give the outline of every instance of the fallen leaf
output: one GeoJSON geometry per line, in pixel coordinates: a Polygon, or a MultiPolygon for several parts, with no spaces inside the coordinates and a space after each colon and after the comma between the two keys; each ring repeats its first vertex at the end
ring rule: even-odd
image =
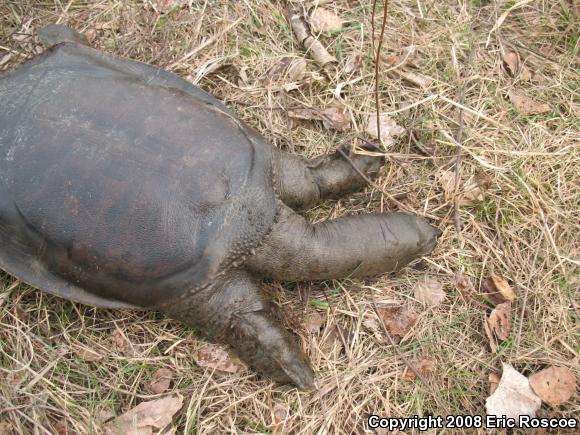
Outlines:
{"type": "Polygon", "coordinates": [[[530,115],[541,114],[546,113],[551,111],[551,107],[546,103],[541,103],[537,101],[532,99],[521,92],[512,90],[508,94],[511,101],[519,112],[525,115],[530,115]]]}
{"type": "Polygon", "coordinates": [[[469,183],[464,186],[464,192],[460,195],[459,200],[459,205],[471,205],[482,202],[484,198],[483,191],[476,183],[469,183]]]}
{"type": "Polygon", "coordinates": [[[350,115],[346,109],[336,106],[330,106],[324,109],[308,108],[305,107],[288,110],[288,116],[292,118],[308,120],[315,120],[322,121],[325,128],[340,131],[350,129],[351,119],[350,115]]]}
{"type": "Polygon", "coordinates": [[[379,307],[378,312],[388,332],[392,336],[404,337],[415,324],[418,318],[418,314],[411,309],[404,306],[388,306],[386,307],[379,307]]]}
{"type": "Polygon", "coordinates": [[[444,196],[444,201],[449,201],[453,199],[455,190],[455,178],[456,176],[454,171],[446,170],[441,170],[437,172],[436,177],[443,190],[444,196]]]}
{"type": "Polygon", "coordinates": [[[495,337],[491,329],[487,318],[484,313],[483,318],[483,320],[484,330],[489,342],[490,348],[493,353],[497,352],[498,347],[497,346],[495,337]]]}
{"type": "Polygon", "coordinates": [[[516,293],[506,280],[498,274],[493,273],[483,281],[480,292],[496,305],[505,302],[514,302],[516,298],[516,293]]]}
{"type": "Polygon", "coordinates": [[[350,343],[352,334],[341,325],[335,323],[325,330],[325,332],[320,343],[320,348],[326,357],[335,357],[344,352],[346,344],[350,343]]]}
{"type": "Polygon", "coordinates": [[[355,74],[360,70],[363,64],[363,55],[359,53],[355,53],[347,58],[344,69],[344,73],[347,75],[355,74]]]}
{"type": "Polygon", "coordinates": [[[274,430],[274,433],[278,433],[282,432],[288,417],[288,406],[281,404],[276,404],[272,410],[272,426],[274,430]]]}
{"type": "MultiPolygon", "coordinates": [[[[71,435],[76,432],[72,430],[73,429],[69,430],[69,426],[66,420],[66,419],[63,418],[55,423],[54,426],[55,431],[57,435],[71,435]]],[[[0,427],[0,435],[2,434],[1,429],[0,427]]]]}
{"type": "Polygon", "coordinates": [[[382,332],[383,332],[380,324],[378,320],[374,318],[370,318],[363,321],[363,326],[364,326],[373,333],[374,336],[377,341],[377,342],[382,343],[384,342],[384,337],[382,332]]]}
{"type": "Polygon", "coordinates": [[[112,344],[114,349],[128,356],[135,356],[136,352],[131,342],[121,330],[121,329],[117,328],[112,332],[111,337],[112,344]]]}
{"type": "Polygon", "coordinates": [[[462,272],[457,272],[454,277],[454,282],[455,286],[463,298],[467,299],[475,297],[476,291],[471,279],[468,275],[462,272]]]}
{"type": "Polygon", "coordinates": [[[489,389],[489,394],[491,395],[496,391],[498,386],[501,379],[501,373],[497,372],[493,372],[488,375],[489,384],[490,382],[489,389]]]}
{"type": "Polygon", "coordinates": [[[423,89],[429,88],[433,82],[433,79],[424,75],[404,69],[398,68],[389,70],[389,74],[395,74],[399,76],[403,79],[412,84],[423,89]]]}
{"type": "Polygon", "coordinates": [[[532,389],[543,401],[553,406],[559,405],[569,400],[574,394],[576,390],[576,379],[574,374],[568,369],[564,367],[557,367],[551,366],[543,370],[530,376],[529,381],[532,389]]]}
{"type": "Polygon", "coordinates": [[[105,433],[108,435],[130,435],[152,434],[154,429],[161,429],[170,424],[174,415],[180,410],[183,404],[183,397],[179,394],[141,403],[105,426],[105,433]]]}
{"type": "MultiPolygon", "coordinates": [[[[381,143],[387,147],[391,146],[394,142],[394,139],[404,133],[405,129],[397,124],[388,114],[384,113],[379,115],[378,126],[380,127],[381,143]]],[[[377,117],[377,113],[371,113],[368,118],[365,132],[375,138],[378,138],[377,117]]]]}
{"type": "Polygon", "coordinates": [[[343,20],[333,12],[329,10],[322,7],[317,7],[310,16],[310,26],[312,31],[316,33],[321,32],[326,32],[334,30],[340,30],[343,25],[343,20]]]}
{"type": "Polygon", "coordinates": [[[532,76],[531,72],[521,61],[519,53],[513,50],[508,50],[504,52],[502,57],[504,68],[508,73],[511,77],[515,77],[519,76],[523,80],[531,80],[532,76]]]}
{"type": "Polygon", "coordinates": [[[287,77],[292,81],[298,81],[303,78],[307,68],[307,63],[305,59],[299,58],[293,60],[290,64],[287,70],[287,77]]]}
{"type": "Polygon", "coordinates": [[[173,377],[172,371],[166,368],[162,368],[155,371],[152,376],[151,381],[149,385],[149,389],[152,393],[156,394],[160,394],[168,390],[173,377]]]}
{"type": "Polygon", "coordinates": [[[479,172],[467,182],[465,184],[462,188],[463,192],[459,198],[459,205],[471,205],[482,202],[484,198],[484,192],[489,189],[492,183],[491,177],[486,172],[479,172]]]}
{"type": "Polygon", "coordinates": [[[491,313],[487,321],[490,330],[500,341],[504,341],[509,338],[511,331],[511,326],[512,306],[510,302],[506,302],[496,306],[491,313]]]}
{"type": "MultiPolygon", "coordinates": [[[[426,377],[430,375],[434,371],[436,361],[431,358],[422,358],[416,362],[414,366],[417,371],[421,376],[426,377]]],[[[406,367],[402,375],[404,379],[415,380],[417,376],[416,376],[415,372],[408,367],[406,367]]]]}
{"type": "Polygon", "coordinates": [[[221,346],[213,344],[206,344],[194,354],[194,359],[197,365],[201,367],[208,367],[222,372],[235,374],[240,370],[240,366],[233,360],[225,349],[221,346]]]}
{"type": "Polygon", "coordinates": [[[441,283],[435,279],[431,278],[426,278],[420,281],[415,284],[414,291],[414,297],[421,303],[426,306],[433,307],[441,304],[445,298],[446,295],[444,291],[441,283]]]}
{"type": "Polygon", "coordinates": [[[411,66],[416,67],[414,61],[417,55],[417,48],[414,44],[403,49],[399,55],[392,55],[388,56],[382,55],[381,60],[391,66],[397,66],[401,67],[407,65],[411,66]]]}
{"type": "Polygon", "coordinates": [[[486,409],[487,415],[504,416],[518,420],[520,415],[526,415],[534,417],[541,406],[541,400],[533,391],[528,380],[525,376],[518,372],[510,365],[504,363],[502,376],[498,386],[494,393],[487,398],[486,403],[486,409]]]}
{"type": "Polygon", "coordinates": [[[6,421],[0,421],[0,435],[10,435],[14,433],[12,424],[6,421]]]}
{"type": "Polygon", "coordinates": [[[306,331],[310,333],[318,333],[325,321],[325,317],[318,312],[314,312],[307,315],[305,319],[304,324],[306,331]]]}
{"type": "MultiPolygon", "coordinates": [[[[459,205],[472,205],[481,202],[484,198],[483,193],[488,189],[491,184],[491,180],[487,174],[482,173],[483,175],[478,174],[462,185],[458,185],[457,193],[459,205]]],[[[445,201],[452,201],[455,197],[455,182],[456,174],[454,170],[441,170],[436,175],[437,179],[443,190],[445,201]]]]}
{"type": "Polygon", "coordinates": [[[518,53],[511,50],[509,50],[503,53],[502,59],[504,64],[504,67],[510,76],[514,77],[518,74],[519,70],[520,62],[520,57],[518,53]]]}
{"type": "Polygon", "coordinates": [[[85,361],[92,362],[101,361],[104,357],[104,355],[95,351],[91,349],[82,347],[78,347],[75,351],[75,354],[81,359],[85,361]]]}
{"type": "Polygon", "coordinates": [[[258,79],[261,84],[266,87],[281,83],[288,84],[298,82],[303,78],[307,68],[307,61],[301,58],[285,57],[281,59],[271,67],[258,79]]]}

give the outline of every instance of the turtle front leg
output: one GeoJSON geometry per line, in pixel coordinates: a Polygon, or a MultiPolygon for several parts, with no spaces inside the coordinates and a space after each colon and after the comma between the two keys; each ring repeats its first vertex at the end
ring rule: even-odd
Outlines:
{"type": "Polygon", "coordinates": [[[197,329],[210,340],[229,344],[237,351],[241,359],[261,373],[281,383],[293,383],[301,389],[312,389],[314,385],[314,374],[308,358],[300,348],[295,339],[276,321],[272,311],[273,307],[267,300],[255,278],[246,271],[234,271],[219,279],[211,286],[163,310],[168,316],[181,321],[197,329]]]}
{"type": "MultiPolygon", "coordinates": [[[[281,152],[274,152],[273,163],[278,193],[285,204],[296,209],[307,209],[326,199],[335,198],[360,189],[366,186],[368,178],[374,178],[384,163],[384,157],[359,154],[354,154],[349,146],[344,146],[332,154],[318,157],[311,160],[307,160],[281,152]],[[363,177],[360,173],[364,174],[367,178],[363,177]]],[[[368,151],[378,152],[377,150],[366,147],[368,151]]]]}
{"type": "Polygon", "coordinates": [[[284,205],[280,203],[279,218],[262,244],[246,261],[245,266],[257,274],[273,279],[294,281],[324,279],[338,279],[346,277],[365,277],[398,270],[413,260],[432,251],[441,232],[429,224],[426,219],[414,215],[399,213],[347,216],[334,220],[313,224],[284,205]]]}

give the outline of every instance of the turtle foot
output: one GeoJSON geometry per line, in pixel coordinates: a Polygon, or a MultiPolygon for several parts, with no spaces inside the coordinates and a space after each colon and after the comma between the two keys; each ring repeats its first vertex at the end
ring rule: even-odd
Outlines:
{"type": "Polygon", "coordinates": [[[313,389],[315,377],[308,358],[298,344],[296,339],[280,325],[273,313],[274,308],[265,295],[254,277],[247,272],[238,270],[230,273],[209,287],[188,297],[188,298],[163,309],[169,316],[196,328],[210,340],[229,344],[235,349],[242,360],[261,374],[281,383],[292,383],[301,389],[313,389]]]}

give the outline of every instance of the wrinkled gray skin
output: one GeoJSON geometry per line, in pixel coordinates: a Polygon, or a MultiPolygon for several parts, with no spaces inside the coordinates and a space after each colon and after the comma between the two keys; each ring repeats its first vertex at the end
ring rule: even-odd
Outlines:
{"type": "Polygon", "coordinates": [[[208,339],[231,344],[250,366],[279,382],[291,382],[301,388],[313,388],[314,376],[309,361],[294,339],[276,320],[272,306],[260,288],[260,279],[309,280],[372,276],[399,269],[417,257],[431,253],[439,233],[421,217],[398,213],[346,217],[313,225],[295,212],[364,187],[366,181],[352,168],[352,164],[372,178],[384,163],[381,158],[350,154],[351,163],[338,152],[309,161],[282,153],[241,122],[214,97],[174,75],[154,67],[109,55],[87,47],[85,38],[64,26],[50,25],[38,35],[48,51],[0,79],[0,268],[39,289],[73,300],[102,307],[157,309],[200,330],[208,339]]]}

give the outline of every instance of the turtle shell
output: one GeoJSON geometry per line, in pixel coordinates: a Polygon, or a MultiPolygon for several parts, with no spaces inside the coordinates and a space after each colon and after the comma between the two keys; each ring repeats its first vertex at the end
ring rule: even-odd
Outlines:
{"type": "Polygon", "coordinates": [[[174,75],[154,67],[106,54],[75,43],[62,43],[0,78],[0,268],[37,288],[73,300],[104,307],[154,307],[175,301],[185,294],[204,287],[257,245],[275,220],[276,201],[271,178],[271,147],[254,131],[242,124],[214,97],[174,75]]]}

